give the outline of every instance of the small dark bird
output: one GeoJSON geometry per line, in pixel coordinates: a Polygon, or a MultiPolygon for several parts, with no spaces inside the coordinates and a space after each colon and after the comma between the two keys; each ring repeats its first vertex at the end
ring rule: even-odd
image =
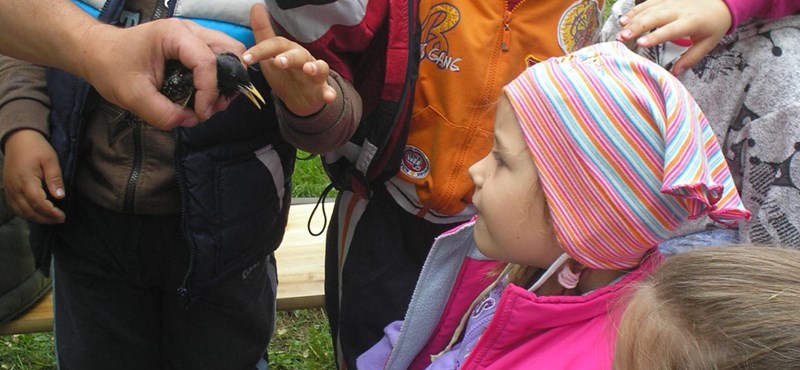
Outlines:
{"type": "MultiPolygon", "coordinates": [[[[249,79],[249,74],[236,55],[228,52],[216,55],[217,69],[217,83],[220,94],[226,98],[231,99],[238,91],[244,95],[260,110],[262,104],[266,104],[264,99],[249,79]]],[[[165,73],[164,82],[161,88],[161,93],[175,103],[185,107],[193,108],[194,87],[192,71],[184,66],[178,60],[168,60],[165,65],[165,73]]],[[[140,118],[126,111],[121,118],[112,124],[108,138],[109,147],[116,145],[119,139],[145,124],[140,118]]]]}
{"type": "MultiPolygon", "coordinates": [[[[218,87],[220,94],[227,98],[231,98],[238,92],[242,93],[255,105],[260,109],[265,100],[251,82],[247,71],[235,54],[227,52],[216,54],[218,87]]],[[[194,88],[192,71],[185,67],[177,60],[166,61],[164,82],[161,89],[162,94],[174,102],[183,106],[193,107],[194,88]]]]}

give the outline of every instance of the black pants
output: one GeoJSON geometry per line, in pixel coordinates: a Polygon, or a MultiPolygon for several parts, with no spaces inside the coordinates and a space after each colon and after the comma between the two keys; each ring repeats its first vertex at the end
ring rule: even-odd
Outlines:
{"type": "Polygon", "coordinates": [[[186,308],[177,292],[183,281],[189,262],[189,249],[182,235],[179,216],[140,216],[117,213],[97,206],[82,198],[59,233],[54,251],[55,301],[55,332],[57,359],[61,370],[121,369],[255,369],[266,365],[262,359],[274,329],[276,280],[274,256],[270,255],[267,261],[245,276],[235,275],[217,287],[203,294],[186,308]]]}
{"type": "Polygon", "coordinates": [[[381,188],[366,205],[361,214],[347,210],[352,208],[343,193],[339,194],[327,236],[325,289],[326,309],[340,369],[356,369],[356,358],[382,338],[384,327],[394,321],[403,319],[422,267],[435,237],[459,224],[435,224],[409,213],[398,205],[385,189],[381,188]],[[342,228],[347,235],[343,238],[339,233],[340,225],[351,225],[342,228]],[[340,245],[343,239],[347,245],[340,245]]]}

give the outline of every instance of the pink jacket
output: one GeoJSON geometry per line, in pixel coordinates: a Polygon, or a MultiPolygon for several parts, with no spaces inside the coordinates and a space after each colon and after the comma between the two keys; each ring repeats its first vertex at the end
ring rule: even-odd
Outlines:
{"type": "Polygon", "coordinates": [[[728,32],[731,33],[742,23],[753,17],[773,18],[777,18],[793,14],[800,10],[800,1],[796,0],[723,0],[727,6],[732,16],[732,25],[728,32]]]}
{"type": "MultiPolygon", "coordinates": [[[[496,313],[475,347],[462,365],[461,369],[611,369],[618,314],[624,306],[628,288],[645,277],[664,258],[656,249],[641,266],[623,277],[619,282],[593,291],[584,296],[538,296],[514,285],[509,285],[502,294],[496,313]]],[[[359,368],[422,369],[430,365],[430,356],[439,352],[446,346],[462,316],[472,301],[491,281],[485,274],[498,264],[480,255],[472,239],[472,223],[468,223],[436,240],[423,269],[404,321],[398,331],[398,324],[387,326],[387,337],[359,358],[359,368]]]]}

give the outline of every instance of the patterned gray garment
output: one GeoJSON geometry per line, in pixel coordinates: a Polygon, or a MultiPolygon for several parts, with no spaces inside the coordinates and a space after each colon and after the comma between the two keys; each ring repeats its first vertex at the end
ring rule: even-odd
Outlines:
{"type": "MultiPolygon", "coordinates": [[[[800,140],[800,14],[769,21],[755,20],[739,27],[736,32],[723,38],[718,46],[703,59],[680,77],[707,116],[724,152],[745,207],[753,213],[751,221],[739,229],[742,243],[776,243],[800,248],[800,140]]],[[[658,46],[639,52],[660,64],[669,67],[673,59],[667,47],[658,46]]],[[[616,20],[626,7],[622,2],[615,5],[601,37],[611,41],[619,28],[614,29],[616,20]]]]}

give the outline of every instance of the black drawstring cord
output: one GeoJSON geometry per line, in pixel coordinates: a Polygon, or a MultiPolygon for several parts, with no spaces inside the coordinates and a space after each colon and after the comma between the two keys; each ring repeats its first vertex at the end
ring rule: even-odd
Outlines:
{"type": "Polygon", "coordinates": [[[327,216],[324,204],[330,191],[334,188],[334,184],[330,182],[323,191],[316,203],[316,204],[309,217],[307,225],[308,232],[313,236],[318,236],[322,234],[325,230],[328,223],[327,216]],[[311,229],[311,222],[316,212],[316,210],[322,203],[323,225],[320,231],[316,233],[311,229]]]}

